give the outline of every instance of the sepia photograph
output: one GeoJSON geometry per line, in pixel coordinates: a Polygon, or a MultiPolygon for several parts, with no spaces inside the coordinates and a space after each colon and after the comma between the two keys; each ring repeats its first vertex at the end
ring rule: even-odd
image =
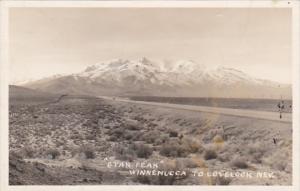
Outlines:
{"type": "Polygon", "coordinates": [[[257,186],[293,186],[293,114],[294,110],[293,83],[293,13],[290,7],[146,7],[10,7],[8,13],[8,63],[9,83],[8,99],[9,124],[8,128],[9,162],[9,185],[140,185],[257,186]]]}

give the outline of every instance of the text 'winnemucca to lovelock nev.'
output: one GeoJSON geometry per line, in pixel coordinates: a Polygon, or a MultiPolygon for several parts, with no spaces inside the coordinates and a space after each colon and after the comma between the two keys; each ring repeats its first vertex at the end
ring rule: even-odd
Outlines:
{"type": "Polygon", "coordinates": [[[217,170],[205,168],[196,168],[192,169],[186,168],[181,169],[180,167],[172,167],[172,164],[166,164],[162,162],[152,163],[154,162],[137,162],[133,163],[129,162],[122,162],[112,161],[107,163],[107,168],[114,168],[121,171],[127,171],[130,175],[139,176],[171,176],[182,177],[186,176],[207,177],[214,177],[237,178],[268,178],[272,179],[276,177],[274,172],[260,171],[253,171],[241,169],[239,170],[217,170]]]}

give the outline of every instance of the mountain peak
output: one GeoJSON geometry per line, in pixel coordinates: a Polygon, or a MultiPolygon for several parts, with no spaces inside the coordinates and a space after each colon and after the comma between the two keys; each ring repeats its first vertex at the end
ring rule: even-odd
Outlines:
{"type": "Polygon", "coordinates": [[[138,60],[142,63],[146,63],[150,61],[145,57],[143,57],[138,60]]]}

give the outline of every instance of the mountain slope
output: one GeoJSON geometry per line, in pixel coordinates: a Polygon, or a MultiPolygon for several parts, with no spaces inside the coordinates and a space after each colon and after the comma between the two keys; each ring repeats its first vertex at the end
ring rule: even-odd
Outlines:
{"type": "Polygon", "coordinates": [[[20,86],[10,85],[9,88],[9,94],[11,98],[28,97],[48,97],[52,95],[49,95],[49,93],[39,91],[27,88],[25,88],[20,86]]]}
{"type": "Polygon", "coordinates": [[[25,84],[26,87],[51,92],[74,94],[103,95],[116,95],[120,96],[133,95],[177,96],[220,97],[235,97],[258,98],[278,98],[278,96],[283,96],[287,98],[291,98],[291,87],[288,85],[281,84],[267,80],[257,79],[241,71],[232,68],[220,67],[210,69],[203,65],[190,60],[181,60],[177,61],[167,60],[158,61],[150,60],[146,58],[135,60],[129,60],[117,59],[98,63],[88,67],[83,71],[79,73],[70,75],[52,77],[25,84]]]}

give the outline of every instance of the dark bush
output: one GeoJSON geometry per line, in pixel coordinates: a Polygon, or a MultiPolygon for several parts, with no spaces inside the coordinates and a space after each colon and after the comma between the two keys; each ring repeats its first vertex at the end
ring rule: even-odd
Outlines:
{"type": "Polygon", "coordinates": [[[142,158],[148,158],[152,155],[153,149],[148,146],[144,144],[133,144],[131,147],[135,152],[137,156],[137,157],[142,158]]]}
{"type": "Polygon", "coordinates": [[[159,138],[160,134],[158,131],[153,131],[149,132],[143,135],[143,139],[141,140],[143,140],[147,143],[151,144],[153,143],[159,138]]]}
{"type": "Polygon", "coordinates": [[[105,129],[110,129],[110,126],[109,125],[105,125],[104,128],[105,129]]]}
{"type": "Polygon", "coordinates": [[[204,156],[205,160],[217,159],[215,158],[217,158],[217,154],[214,150],[210,149],[209,149],[205,151],[204,156]]]}
{"type": "Polygon", "coordinates": [[[111,135],[108,139],[108,141],[110,141],[114,142],[118,141],[118,137],[114,135],[111,135]]]}
{"type": "Polygon", "coordinates": [[[51,157],[51,159],[56,159],[60,154],[60,152],[58,150],[54,149],[49,149],[46,153],[46,155],[51,157]]]}
{"type": "Polygon", "coordinates": [[[128,125],[127,124],[126,129],[136,131],[136,130],[140,130],[140,128],[136,125],[128,125]]]}
{"type": "Polygon", "coordinates": [[[182,146],[188,151],[186,152],[193,153],[198,153],[196,152],[200,153],[203,152],[204,149],[198,141],[191,139],[183,138],[181,142],[182,146]]]}
{"type": "Polygon", "coordinates": [[[136,158],[136,154],[134,150],[127,147],[121,146],[120,147],[116,147],[115,150],[115,155],[116,159],[124,161],[125,159],[125,161],[129,161],[131,162],[136,158]]]}
{"type": "Polygon", "coordinates": [[[159,154],[160,152],[160,155],[168,157],[186,157],[188,154],[184,148],[184,147],[178,144],[174,144],[166,143],[161,147],[159,154]]]}
{"type": "Polygon", "coordinates": [[[172,131],[169,132],[169,136],[172,137],[178,137],[178,132],[172,130],[172,131]]]}
{"type": "Polygon", "coordinates": [[[96,138],[95,134],[89,134],[85,136],[85,139],[88,140],[95,140],[96,138]]]}
{"type": "Polygon", "coordinates": [[[109,134],[112,135],[114,135],[118,137],[122,137],[122,136],[124,133],[124,129],[118,128],[111,130],[109,134]]]}
{"type": "Polygon", "coordinates": [[[86,158],[87,159],[94,159],[96,156],[94,151],[96,150],[91,146],[84,146],[79,150],[81,150],[81,154],[82,152],[86,158]]]}
{"type": "Polygon", "coordinates": [[[123,137],[124,135],[124,139],[129,140],[131,140],[133,137],[133,133],[129,131],[125,131],[123,137]]]}
{"type": "Polygon", "coordinates": [[[248,168],[248,164],[242,159],[238,158],[239,159],[234,159],[231,164],[232,164],[232,166],[242,169],[244,169],[248,168]]]}
{"type": "Polygon", "coordinates": [[[132,141],[137,141],[144,140],[143,137],[143,132],[136,132],[133,134],[132,141]]]}

